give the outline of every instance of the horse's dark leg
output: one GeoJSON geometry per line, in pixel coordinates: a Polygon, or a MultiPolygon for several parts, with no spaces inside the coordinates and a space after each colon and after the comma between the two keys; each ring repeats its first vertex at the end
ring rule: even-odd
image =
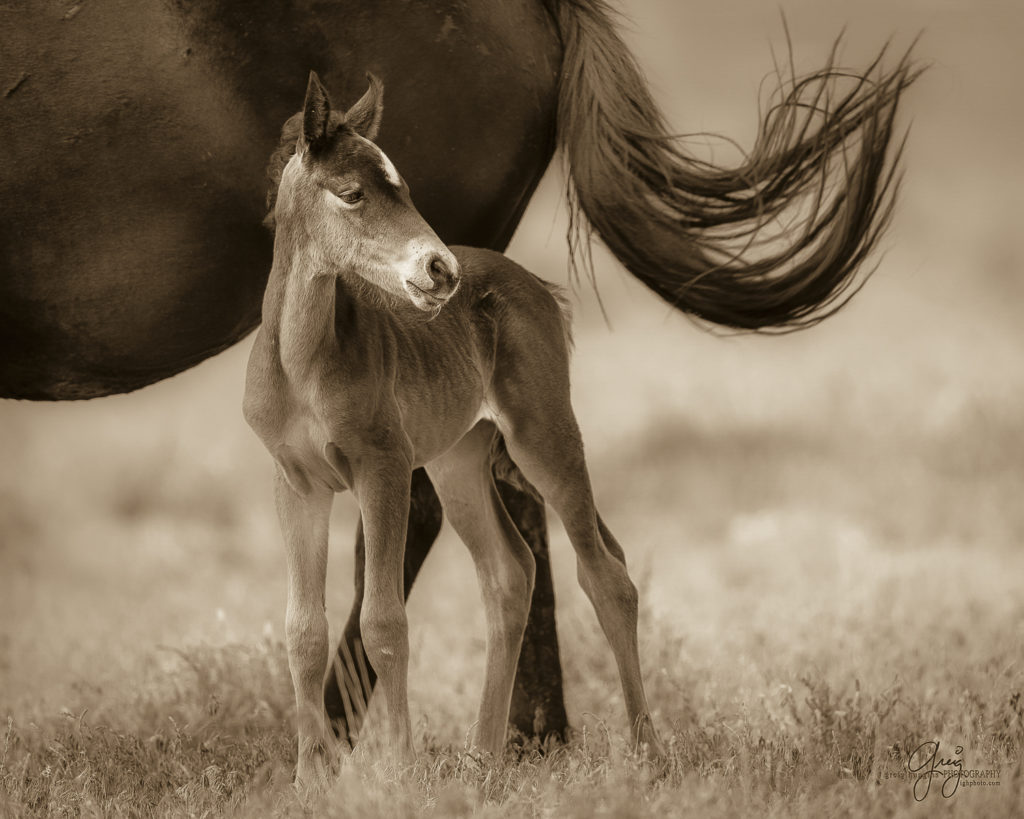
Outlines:
{"type": "MultiPolygon", "coordinates": [[[[376,681],[376,674],[367,659],[362,644],[359,621],[364,589],[365,542],[361,518],[356,531],[354,578],[355,584],[355,598],[335,655],[332,660],[324,685],[324,703],[329,722],[336,736],[342,737],[354,746],[365,713],[363,709],[368,700],[376,681]],[[347,695],[342,696],[342,685],[347,695]]],[[[407,541],[406,558],[408,562],[410,551],[407,541]]]]}
{"type": "Polygon", "coordinates": [[[534,496],[499,479],[496,484],[503,502],[534,555],[536,566],[535,582],[530,613],[523,639],[511,705],[509,721],[522,738],[544,740],[551,737],[559,741],[565,741],[568,723],[564,702],[563,684],[555,622],[555,603],[550,564],[544,504],[534,496]]]}
{"type": "MultiPolygon", "coordinates": [[[[554,620],[554,603],[543,506],[533,497],[499,480],[498,488],[504,502],[536,558],[536,576],[533,602],[520,657],[510,717],[511,724],[524,736],[543,739],[551,734],[563,739],[567,726],[562,690],[562,679],[554,620]]],[[[365,544],[361,522],[356,530],[355,599],[338,648],[337,657],[327,676],[324,693],[325,707],[335,732],[354,744],[362,722],[363,706],[369,698],[377,678],[363,652],[359,626],[359,616],[363,595],[363,568],[365,544]],[[339,682],[348,693],[348,712],[339,682]]],[[[442,515],[440,503],[424,471],[420,469],[413,473],[409,524],[405,556],[405,593],[407,597],[422,564],[440,529],[442,515]]]]}

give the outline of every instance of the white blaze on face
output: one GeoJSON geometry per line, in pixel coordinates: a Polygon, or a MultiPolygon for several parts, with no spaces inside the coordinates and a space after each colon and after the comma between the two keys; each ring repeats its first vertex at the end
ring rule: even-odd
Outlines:
{"type": "Polygon", "coordinates": [[[388,182],[396,188],[400,188],[402,184],[401,178],[397,170],[391,161],[383,151],[374,143],[364,138],[360,137],[377,152],[380,158],[383,171],[388,182]]]}
{"type": "Polygon", "coordinates": [[[383,151],[380,151],[383,166],[387,180],[396,188],[401,187],[401,178],[392,162],[383,151]]]}

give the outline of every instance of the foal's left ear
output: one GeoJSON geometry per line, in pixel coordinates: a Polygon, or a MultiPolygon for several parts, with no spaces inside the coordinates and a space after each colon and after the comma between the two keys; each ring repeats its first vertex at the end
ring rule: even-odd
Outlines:
{"type": "Polygon", "coordinates": [[[360,100],[353,105],[345,115],[345,122],[360,135],[369,140],[374,140],[379,130],[383,111],[383,84],[374,74],[367,72],[369,87],[360,100]]]}
{"type": "Polygon", "coordinates": [[[303,110],[303,122],[302,137],[307,146],[314,149],[323,143],[327,136],[327,132],[331,111],[331,103],[327,92],[315,71],[311,71],[309,77],[303,110]]]}

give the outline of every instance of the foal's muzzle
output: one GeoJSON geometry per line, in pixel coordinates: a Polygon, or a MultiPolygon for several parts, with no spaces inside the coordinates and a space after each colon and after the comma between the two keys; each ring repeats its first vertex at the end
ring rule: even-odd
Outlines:
{"type": "Polygon", "coordinates": [[[444,248],[444,252],[433,252],[425,256],[416,276],[405,280],[404,287],[415,306],[424,311],[434,311],[441,307],[457,291],[461,278],[461,272],[458,262],[450,251],[444,248]]]}

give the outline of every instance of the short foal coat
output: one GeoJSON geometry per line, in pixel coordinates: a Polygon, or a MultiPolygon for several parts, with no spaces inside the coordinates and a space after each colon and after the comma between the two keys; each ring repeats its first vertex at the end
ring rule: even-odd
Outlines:
{"type": "Polygon", "coordinates": [[[329,650],[324,598],[329,513],[334,492],[351,489],[359,504],[366,538],[365,593],[361,621],[366,652],[383,685],[392,747],[403,757],[412,751],[407,694],[408,636],[403,597],[403,556],[412,469],[423,464],[438,491],[445,513],[473,556],[484,599],[488,630],[485,681],[474,742],[484,751],[499,752],[503,746],[517,659],[531,599],[535,560],[498,498],[491,472],[496,435],[503,434],[509,454],[563,521],[578,558],[578,575],[615,654],[635,739],[659,751],[642,684],[637,649],[637,597],[620,548],[596,513],[579,431],[570,403],[568,322],[552,287],[496,252],[443,246],[416,211],[395,168],[371,141],[382,114],[379,83],[345,115],[332,114],[326,92],[312,74],[295,154],[284,169],[275,208],[276,232],[274,262],[265,298],[263,320],[249,362],[244,409],[246,418],[276,459],[276,501],[286,544],[289,581],[285,636],[298,709],[298,781],[311,783],[324,777],[326,735],[322,691],[329,650]]]}

